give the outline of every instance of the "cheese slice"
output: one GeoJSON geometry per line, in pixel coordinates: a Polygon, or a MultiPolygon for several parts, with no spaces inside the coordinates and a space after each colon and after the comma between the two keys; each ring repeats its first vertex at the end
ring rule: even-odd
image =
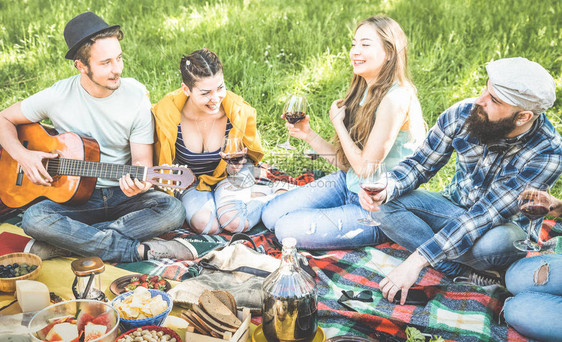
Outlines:
{"type": "Polygon", "coordinates": [[[40,282],[31,280],[16,280],[16,291],[18,302],[23,312],[32,312],[40,310],[50,305],[50,297],[48,287],[44,284],[40,282]]]}

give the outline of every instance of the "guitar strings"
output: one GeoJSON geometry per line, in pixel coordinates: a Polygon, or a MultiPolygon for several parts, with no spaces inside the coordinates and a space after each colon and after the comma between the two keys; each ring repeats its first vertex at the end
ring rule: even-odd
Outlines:
{"type": "Polygon", "coordinates": [[[64,159],[56,158],[48,161],[47,170],[50,175],[66,175],[91,177],[110,178],[117,179],[126,174],[130,174],[132,178],[143,179],[145,166],[121,165],[89,161],[69,159],[64,159]]]}

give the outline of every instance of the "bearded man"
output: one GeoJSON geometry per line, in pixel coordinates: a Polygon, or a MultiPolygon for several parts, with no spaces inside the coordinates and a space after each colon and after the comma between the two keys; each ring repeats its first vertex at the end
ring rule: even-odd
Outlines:
{"type": "Polygon", "coordinates": [[[555,102],[555,83],[549,73],[541,66],[524,58],[517,57],[498,60],[487,64],[488,81],[481,97],[466,100],[456,104],[441,114],[422,145],[415,153],[389,172],[387,189],[372,198],[362,191],[360,195],[360,203],[366,210],[375,211],[375,215],[385,235],[413,253],[381,281],[380,288],[384,297],[391,301],[401,289],[401,305],[405,302],[408,290],[417,280],[423,268],[430,265],[456,281],[468,282],[482,286],[501,283],[500,272],[527,253],[515,249],[513,242],[524,238],[528,222],[518,215],[518,197],[528,183],[545,183],[552,186],[562,171],[562,145],[560,136],[544,113],[555,102]],[[456,170],[450,184],[441,192],[416,189],[436,174],[449,160],[456,151],[456,170]]]}
{"type": "MultiPolygon", "coordinates": [[[[49,119],[58,133],[72,132],[95,139],[99,144],[101,156],[99,161],[114,164],[152,166],[154,130],[147,89],[133,78],[122,78],[123,62],[120,41],[124,35],[118,25],[110,26],[93,12],[85,12],[70,20],[65,27],[64,36],[69,49],[64,58],[72,60],[79,74],[57,82],[52,86],[8,107],[0,113],[0,146],[18,162],[26,176],[35,184],[51,187],[53,179],[43,165],[44,159],[57,158],[56,154],[26,149],[18,139],[16,126],[49,119]]],[[[28,208],[24,214],[22,226],[25,232],[33,238],[25,249],[46,259],[71,253],[83,256],[97,256],[104,260],[120,262],[133,262],[146,259],[167,258],[188,259],[192,255],[188,247],[178,241],[163,241],[149,239],[181,226],[185,218],[185,211],[180,201],[162,192],[151,189],[151,184],[125,175],[119,181],[99,178],[94,193],[86,203],[77,205],[56,203],[50,200],[44,200],[28,208]]]]}

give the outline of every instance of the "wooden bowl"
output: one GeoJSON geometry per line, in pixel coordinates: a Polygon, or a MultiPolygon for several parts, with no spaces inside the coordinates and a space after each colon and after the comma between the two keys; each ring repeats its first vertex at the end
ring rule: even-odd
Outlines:
{"type": "Polygon", "coordinates": [[[14,292],[16,289],[16,280],[32,280],[37,278],[41,269],[42,264],[42,260],[37,255],[29,253],[12,253],[0,256],[0,265],[7,265],[15,263],[21,264],[26,263],[29,265],[37,265],[38,267],[30,273],[18,277],[8,278],[0,278],[0,291],[5,292],[14,292]]]}

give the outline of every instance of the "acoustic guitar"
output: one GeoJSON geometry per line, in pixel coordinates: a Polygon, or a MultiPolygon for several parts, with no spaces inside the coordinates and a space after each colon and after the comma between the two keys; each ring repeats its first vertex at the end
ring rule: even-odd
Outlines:
{"type": "Polygon", "coordinates": [[[44,159],[45,168],[53,179],[52,186],[35,185],[25,175],[20,165],[5,151],[0,148],[0,173],[2,177],[0,188],[0,200],[7,206],[13,208],[24,206],[35,200],[43,197],[59,203],[73,203],[78,204],[88,201],[95,188],[97,178],[118,179],[127,174],[136,179],[149,182],[165,190],[183,190],[187,188],[195,181],[195,177],[191,170],[184,166],[160,166],[150,167],[104,163],[99,162],[100,158],[99,144],[93,139],[69,132],[60,134],[37,123],[17,126],[18,138],[26,149],[59,154],[59,158],[49,159],[44,159]]]}

